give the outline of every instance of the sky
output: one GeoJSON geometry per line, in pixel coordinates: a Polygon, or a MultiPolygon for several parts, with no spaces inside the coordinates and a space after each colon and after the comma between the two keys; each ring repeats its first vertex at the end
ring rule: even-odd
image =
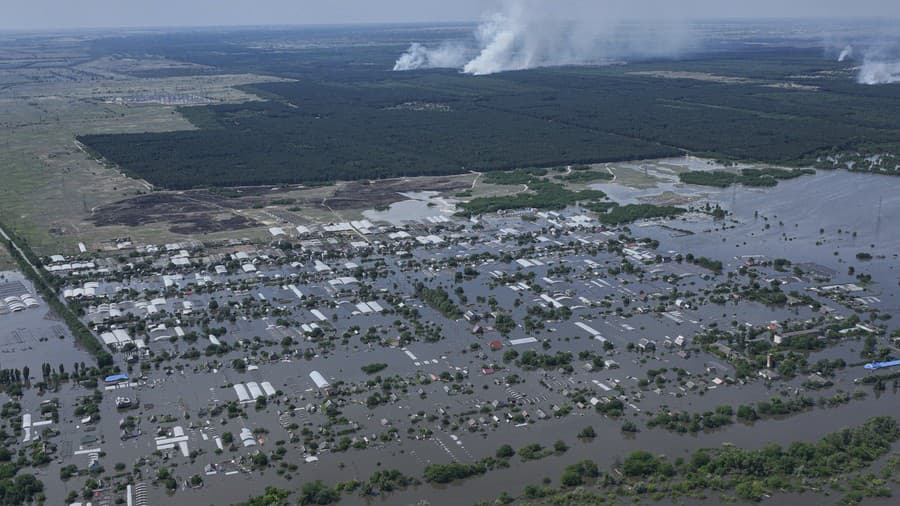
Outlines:
{"type": "MultiPolygon", "coordinates": [[[[15,30],[126,27],[281,25],[478,21],[499,0],[0,0],[0,28],[15,30]]],[[[642,17],[647,13],[677,9],[678,15],[687,19],[720,18],[853,17],[900,18],[900,1],[894,0],[592,0],[593,4],[603,4],[620,14],[642,17]]],[[[555,8],[564,9],[566,5],[584,0],[537,0],[552,3],[555,8]]]]}

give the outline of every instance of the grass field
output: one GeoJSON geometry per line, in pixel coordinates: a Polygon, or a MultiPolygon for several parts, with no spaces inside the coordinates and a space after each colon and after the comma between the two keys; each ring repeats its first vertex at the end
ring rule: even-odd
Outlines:
{"type": "MultiPolygon", "coordinates": [[[[47,70],[2,70],[0,81],[9,84],[0,102],[0,128],[4,133],[0,155],[0,173],[4,181],[0,188],[0,218],[28,241],[39,254],[76,252],[78,243],[83,242],[91,249],[100,249],[112,238],[129,237],[136,241],[155,243],[178,238],[165,223],[148,224],[140,227],[110,226],[99,229],[90,222],[92,209],[147,192],[148,186],[88,157],[73,139],[84,132],[104,133],[185,130],[194,128],[172,105],[115,103],[116,98],[153,95],[168,96],[191,92],[223,102],[255,100],[253,96],[233,87],[265,80],[262,76],[244,75],[205,76],[140,79],[116,73],[116,61],[101,60],[84,64],[82,70],[93,75],[94,79],[71,80],[48,74],[47,70]]],[[[64,68],[58,71],[67,78],[78,79],[64,68]]],[[[247,231],[250,236],[259,232],[247,231]]]]}

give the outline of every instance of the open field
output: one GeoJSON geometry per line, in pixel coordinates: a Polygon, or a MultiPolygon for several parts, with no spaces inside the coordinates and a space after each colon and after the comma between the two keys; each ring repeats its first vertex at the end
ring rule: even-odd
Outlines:
{"type": "MultiPolygon", "coordinates": [[[[73,138],[80,133],[168,131],[195,128],[176,111],[175,106],[161,103],[187,95],[200,96],[215,103],[254,100],[253,96],[238,90],[234,86],[268,79],[260,76],[243,75],[190,76],[154,79],[135,78],[120,72],[119,66],[133,68],[140,61],[88,60],[72,67],[69,54],[64,63],[47,62],[37,70],[29,68],[34,62],[7,65],[0,73],[0,79],[5,85],[0,97],[0,127],[4,132],[3,148],[0,153],[4,184],[0,186],[0,217],[41,252],[74,251],[79,241],[93,249],[102,248],[102,243],[117,237],[131,237],[138,240],[159,241],[179,234],[164,223],[146,223],[136,229],[120,224],[109,224],[99,231],[91,213],[107,204],[146,193],[150,186],[141,181],[125,177],[121,173],[90,158],[73,138]],[[130,103],[135,96],[147,102],[130,103]]],[[[159,69],[158,61],[146,67],[159,69]]]]}

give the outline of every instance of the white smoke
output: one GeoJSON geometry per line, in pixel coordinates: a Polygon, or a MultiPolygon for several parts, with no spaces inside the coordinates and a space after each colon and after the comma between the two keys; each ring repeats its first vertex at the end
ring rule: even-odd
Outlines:
{"type": "Polygon", "coordinates": [[[837,62],[847,62],[855,59],[854,66],[847,69],[854,71],[857,83],[865,85],[880,85],[900,83],[900,33],[896,33],[896,25],[892,24],[882,27],[876,24],[871,26],[867,25],[864,31],[853,34],[851,41],[846,38],[828,38],[824,39],[826,54],[830,57],[837,55],[837,62]]]}
{"type": "Polygon", "coordinates": [[[872,85],[880,85],[900,83],[900,39],[894,40],[883,38],[871,45],[858,50],[862,64],[858,67],[856,79],[859,84],[872,85]]]}
{"type": "Polygon", "coordinates": [[[838,62],[843,62],[847,59],[852,57],[853,55],[853,47],[850,45],[846,45],[840,53],[839,57],[838,58],[838,62]]]}
{"type": "Polygon", "coordinates": [[[458,68],[465,64],[467,60],[467,51],[465,47],[460,44],[444,43],[435,48],[430,49],[419,43],[412,43],[407,51],[399,57],[393,69],[395,71],[404,71],[417,69],[434,68],[458,68]]]}
{"type": "Polygon", "coordinates": [[[857,81],[861,84],[872,85],[900,83],[900,61],[891,62],[866,60],[861,67],[857,76],[857,81]]]}
{"type": "Polygon", "coordinates": [[[457,46],[430,48],[415,43],[397,60],[394,70],[443,67],[461,68],[463,72],[478,75],[540,67],[580,64],[601,64],[636,57],[672,56],[683,50],[686,40],[682,23],[674,20],[677,16],[668,16],[658,10],[671,10],[669,2],[652,2],[656,11],[653,19],[668,19],[665,23],[654,24],[646,20],[645,9],[640,9],[642,22],[629,21],[629,16],[635,13],[621,9],[621,2],[576,0],[567,1],[564,6],[550,0],[504,0],[499,10],[487,16],[475,31],[475,47],[457,46]]]}

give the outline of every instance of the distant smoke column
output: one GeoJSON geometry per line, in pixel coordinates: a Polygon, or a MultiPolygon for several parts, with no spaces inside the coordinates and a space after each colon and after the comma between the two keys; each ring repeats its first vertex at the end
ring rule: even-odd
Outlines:
{"type": "Polygon", "coordinates": [[[838,62],[843,62],[848,58],[852,57],[853,53],[853,47],[849,45],[848,44],[841,52],[838,58],[838,62]]]}
{"type": "Polygon", "coordinates": [[[428,59],[427,48],[418,43],[412,43],[407,51],[400,56],[393,69],[395,71],[401,71],[412,70],[424,67],[427,63],[428,59]]]}
{"type": "Polygon", "coordinates": [[[516,19],[512,17],[521,18],[521,15],[514,13],[497,13],[478,27],[477,36],[482,45],[482,49],[478,56],[466,64],[463,69],[466,73],[477,75],[489,74],[506,70],[519,70],[531,66],[534,62],[530,61],[533,55],[528,54],[527,48],[523,47],[523,40],[528,27],[524,27],[521,19],[516,19]]]}
{"type": "Polygon", "coordinates": [[[444,43],[435,48],[430,48],[418,43],[412,43],[407,51],[400,56],[393,69],[395,71],[403,71],[419,69],[436,68],[460,68],[465,62],[468,55],[465,47],[459,44],[444,43]]]}
{"type": "Polygon", "coordinates": [[[484,19],[475,32],[476,48],[444,44],[434,49],[414,43],[395,63],[394,70],[410,70],[424,68],[461,68],[466,73],[477,75],[547,66],[591,64],[601,64],[636,57],[659,56],[674,56],[684,49],[687,33],[679,15],[665,16],[675,9],[673,2],[653,2],[656,7],[649,12],[644,8],[634,19],[624,15],[629,9],[610,0],[504,0],[499,10],[484,19]]]}

